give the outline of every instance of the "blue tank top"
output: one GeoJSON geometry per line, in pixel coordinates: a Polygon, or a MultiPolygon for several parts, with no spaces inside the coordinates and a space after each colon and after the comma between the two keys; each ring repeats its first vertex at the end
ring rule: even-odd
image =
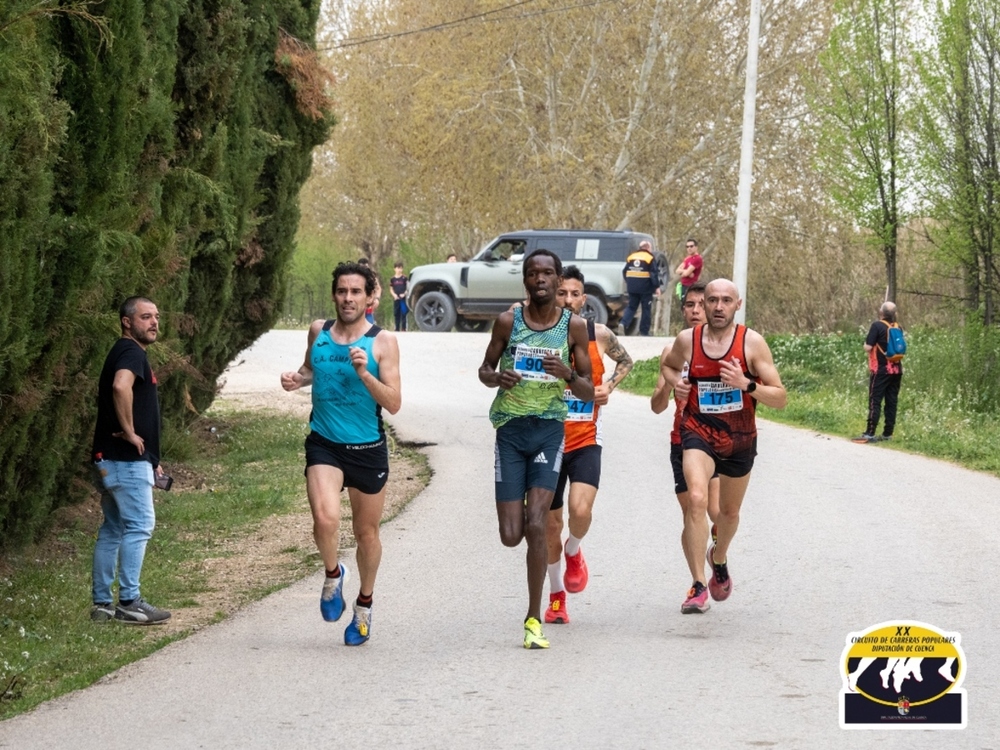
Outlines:
{"type": "Polygon", "coordinates": [[[359,339],[346,345],[336,343],[329,333],[334,321],[330,320],[326,323],[310,349],[310,363],[313,371],[311,429],[326,439],[335,443],[355,445],[380,442],[384,437],[380,405],[376,402],[358,376],[350,360],[349,348],[359,347],[365,350],[368,357],[367,369],[376,379],[380,373],[373,352],[374,340],[381,329],[374,325],[359,339]]]}

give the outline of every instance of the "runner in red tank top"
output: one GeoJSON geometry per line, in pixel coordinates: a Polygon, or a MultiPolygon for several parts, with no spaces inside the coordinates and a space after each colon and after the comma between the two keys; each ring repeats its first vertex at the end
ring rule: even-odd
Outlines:
{"type": "Polygon", "coordinates": [[[735,284],[723,278],[708,283],[705,296],[707,324],[680,332],[669,354],[661,361],[661,372],[668,387],[675,388],[681,380],[684,363],[690,363],[690,389],[680,429],[683,452],[683,473],[687,484],[692,515],[690,524],[685,523],[683,542],[688,562],[695,580],[681,609],[684,614],[704,612],[708,609],[702,552],[710,542],[706,519],[710,479],[716,471],[720,476],[718,537],[705,554],[712,570],[707,589],[714,601],[726,600],[734,587],[727,567],[727,551],[738,527],[740,509],[748,485],[756,451],[755,407],[758,401],[772,408],[783,409],[788,398],[763,336],[734,322],[742,303],[735,284]]]}
{"type": "MultiPolygon", "coordinates": [[[[589,575],[580,544],[591,524],[593,506],[599,486],[601,466],[602,439],[601,426],[602,412],[610,393],[632,369],[633,361],[607,326],[588,321],[589,345],[588,349],[594,385],[594,402],[584,402],[576,399],[567,391],[568,416],[565,423],[564,454],[559,478],[547,523],[548,570],[550,586],[550,604],[545,613],[545,621],[552,623],[569,623],[566,607],[566,592],[575,593],[583,591],[587,584],[589,575]],[[570,533],[564,548],[562,541],[563,517],[563,499],[567,482],[569,486],[568,500],[570,533]],[[613,374],[606,381],[603,359],[605,354],[617,363],[613,374]],[[562,574],[562,558],[565,551],[566,573],[562,574]]],[[[556,301],[579,315],[586,301],[584,276],[576,266],[565,267],[556,301]]]]}
{"type": "MultiPolygon", "coordinates": [[[[693,512],[690,504],[688,488],[684,476],[680,428],[691,387],[690,383],[685,377],[677,385],[673,392],[674,409],[673,428],[670,434],[670,460],[675,482],[675,492],[682,511],[685,530],[693,524],[693,512]]],[[[685,293],[682,302],[682,313],[687,328],[706,323],[704,300],[706,283],[699,281],[692,284],[685,293]]],[[[671,392],[662,373],[663,364],[673,345],[669,345],[663,349],[660,359],[661,374],[651,399],[651,407],[654,413],[663,413],[671,403],[671,392]]],[[[707,511],[712,524],[711,535],[714,542],[716,535],[716,523],[719,511],[719,481],[717,472],[710,480],[707,511]]],[[[704,557],[700,550],[688,550],[685,546],[690,535],[682,532],[682,547],[689,562],[693,580],[704,573],[704,557]]],[[[704,596],[707,609],[707,592],[704,596]]]]}

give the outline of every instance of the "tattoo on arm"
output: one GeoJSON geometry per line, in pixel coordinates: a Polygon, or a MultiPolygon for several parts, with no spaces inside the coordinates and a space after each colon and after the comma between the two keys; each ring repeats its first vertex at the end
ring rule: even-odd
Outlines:
{"type": "Polygon", "coordinates": [[[605,352],[610,358],[616,362],[615,370],[612,376],[606,383],[611,387],[616,387],[627,375],[633,369],[633,360],[625,349],[618,340],[616,334],[609,330],[608,333],[608,343],[605,352]]]}

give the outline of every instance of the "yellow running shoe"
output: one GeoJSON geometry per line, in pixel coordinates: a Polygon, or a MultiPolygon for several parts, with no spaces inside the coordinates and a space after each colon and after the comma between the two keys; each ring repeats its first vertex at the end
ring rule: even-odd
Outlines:
{"type": "Polygon", "coordinates": [[[545,649],[549,647],[549,642],[545,638],[542,632],[541,624],[536,618],[530,617],[524,622],[524,648],[529,649],[545,649]]]}

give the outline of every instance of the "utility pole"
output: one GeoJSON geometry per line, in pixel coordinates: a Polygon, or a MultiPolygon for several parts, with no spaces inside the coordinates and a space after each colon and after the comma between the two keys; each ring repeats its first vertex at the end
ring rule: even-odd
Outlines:
{"type": "Polygon", "coordinates": [[[736,322],[744,324],[746,316],[746,297],[751,198],[755,125],[755,105],[758,70],[758,55],[760,28],[761,0],[751,0],[751,8],[746,65],[746,79],[736,221],[733,272],[733,280],[744,303],[736,315],[736,322]]]}

